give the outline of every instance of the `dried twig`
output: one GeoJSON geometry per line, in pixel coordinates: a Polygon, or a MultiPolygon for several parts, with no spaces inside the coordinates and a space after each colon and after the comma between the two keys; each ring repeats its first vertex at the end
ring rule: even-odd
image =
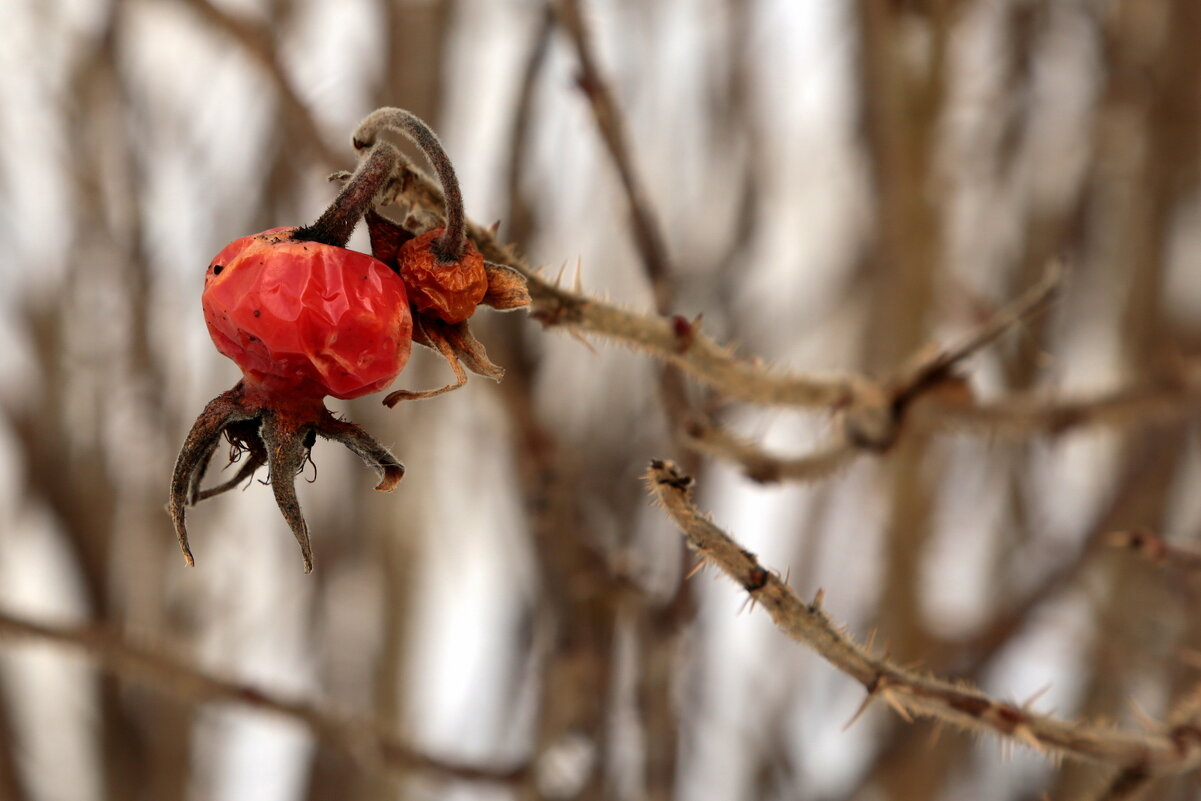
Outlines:
{"type": "Polygon", "coordinates": [[[590,33],[579,0],[558,0],[554,7],[557,18],[573,44],[579,65],[578,84],[590,103],[598,130],[619,175],[630,209],[635,242],[645,271],[651,283],[658,311],[663,315],[668,312],[673,294],[670,260],[662,233],[642,182],[636,172],[626,124],[607,82],[602,75],[593,51],[590,33]]]}
{"type": "Polygon", "coordinates": [[[1133,427],[1192,418],[1201,415],[1201,371],[1197,363],[1184,363],[1171,377],[1148,380],[1099,395],[1076,399],[1048,397],[1045,392],[1026,393],[995,402],[975,404],[948,404],[935,401],[926,405],[919,414],[922,424],[971,432],[976,431],[1018,438],[1060,433],[1086,427],[1133,427]]]}
{"type": "Polygon", "coordinates": [[[1135,530],[1112,532],[1107,538],[1110,545],[1127,549],[1157,564],[1191,572],[1201,571],[1201,551],[1170,544],[1148,528],[1135,530]]]}
{"type": "Polygon", "coordinates": [[[969,687],[924,675],[875,656],[830,620],[821,609],[821,592],[812,603],[805,603],[777,575],[763,568],[753,554],[741,547],[697,510],[690,499],[691,480],[669,462],[655,461],[646,475],[649,489],[705,561],[716,565],[749,593],[753,602],[763,606],[782,630],[813,649],[835,667],[863,684],[868,692],[864,705],[881,698],[904,718],[929,716],[973,730],[995,733],[1043,753],[1092,762],[1140,769],[1151,775],[1179,774],[1201,768],[1201,732],[1190,723],[1170,725],[1165,734],[1142,734],[1039,715],[1022,706],[999,701],[969,687]]]}
{"type": "Polygon", "coordinates": [[[210,0],[187,0],[207,23],[223,31],[240,44],[266,71],[277,91],[289,122],[283,129],[297,132],[300,136],[299,141],[325,169],[333,172],[341,161],[328,144],[307,104],[301,97],[284,67],[283,61],[277,50],[277,38],[266,28],[230,13],[210,0]]]}
{"type": "MultiPolygon", "coordinates": [[[[1141,798],[1152,782],[1155,776],[1142,765],[1131,765],[1119,771],[1096,798],[1096,801],[1131,801],[1141,798]]],[[[1185,735],[1194,740],[1201,736],[1201,686],[1187,694],[1177,703],[1168,716],[1169,727],[1175,732],[1174,737],[1185,735]]]]}
{"type": "Polygon", "coordinates": [[[398,770],[421,770],[447,778],[497,782],[519,781],[528,770],[525,765],[503,768],[477,767],[434,758],[416,751],[374,721],[341,715],[307,702],[286,699],[251,687],[204,673],[187,663],[146,648],[124,642],[98,626],[80,625],[53,625],[30,622],[6,613],[0,613],[0,638],[39,640],[85,651],[108,673],[145,684],[166,693],[195,702],[226,702],[284,716],[305,725],[317,738],[362,763],[398,770]]]}
{"type": "Polygon", "coordinates": [[[685,431],[687,445],[699,452],[740,466],[747,477],[759,483],[772,483],[784,481],[817,481],[827,478],[853,462],[863,452],[841,439],[805,456],[790,458],[771,454],[755,443],[732,434],[711,420],[697,420],[689,421],[685,431]]]}

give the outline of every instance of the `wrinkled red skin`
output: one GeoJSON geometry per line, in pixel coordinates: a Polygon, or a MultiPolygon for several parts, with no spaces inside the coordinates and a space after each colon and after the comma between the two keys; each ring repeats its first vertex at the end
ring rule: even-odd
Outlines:
{"type": "Polygon", "coordinates": [[[405,285],[396,273],[371,256],[335,246],[291,239],[291,228],[277,228],[235,240],[220,251],[207,269],[202,300],[206,322],[217,349],[241,367],[248,390],[270,397],[277,407],[281,401],[304,408],[326,395],[347,399],[380,391],[389,386],[404,367],[411,353],[412,319],[405,285]]]}

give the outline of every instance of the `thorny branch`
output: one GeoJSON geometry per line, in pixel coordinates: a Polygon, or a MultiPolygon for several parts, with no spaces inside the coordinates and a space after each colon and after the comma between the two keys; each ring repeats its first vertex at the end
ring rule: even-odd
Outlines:
{"type": "Polygon", "coordinates": [[[420,770],[447,778],[507,783],[519,781],[528,769],[523,765],[505,768],[479,767],[438,759],[416,751],[376,722],[335,713],[308,702],[287,699],[241,684],[204,673],[187,663],[151,650],[124,642],[97,625],[50,625],[25,620],[0,611],[0,638],[39,640],[84,651],[95,660],[104,671],[127,680],[141,682],[162,692],[193,701],[230,703],[283,716],[306,726],[314,736],[362,764],[400,771],[420,770]]]}
{"type": "Polygon", "coordinates": [[[970,730],[994,733],[1049,755],[1110,765],[1121,765],[1153,775],[1181,774],[1201,768],[1201,728],[1191,719],[1170,723],[1162,733],[1135,733],[1036,714],[1023,705],[998,701],[971,687],[928,676],[878,657],[830,620],[822,609],[822,591],[809,604],[801,600],[790,587],[697,510],[690,497],[692,480],[670,462],[654,461],[645,477],[652,496],[663,506],[705,564],[714,564],[748,592],[753,602],[764,606],[778,627],[798,641],[810,647],[839,670],[863,684],[868,693],[860,712],[875,699],[883,700],[907,721],[916,716],[932,717],[970,730]]]}
{"type": "MultiPolygon", "coordinates": [[[[694,378],[733,400],[768,405],[848,410],[848,416],[862,422],[892,420],[895,400],[913,405],[914,423],[924,428],[1029,437],[1093,426],[1132,426],[1160,420],[1182,419],[1201,414],[1201,365],[1184,362],[1173,375],[1090,397],[1063,400],[1037,393],[1025,393],[995,401],[944,401],[920,391],[931,387],[934,375],[945,375],[949,366],[996,339],[1002,333],[1046,306],[1057,288],[1058,270],[1053,269],[1043,280],[954,347],[915,358],[889,382],[854,373],[823,376],[788,372],[755,359],[743,359],[705,334],[694,320],[634,312],[565,287],[529,267],[512,246],[499,242],[493,230],[469,223],[469,235],[489,260],[519,271],[528,280],[532,315],[546,326],[560,326],[576,332],[596,334],[677,365],[694,378]]],[[[410,165],[379,199],[382,206],[395,201],[437,214],[443,204],[436,183],[410,165]]],[[[861,425],[859,430],[873,437],[868,444],[874,447],[889,430],[873,431],[861,425]]]]}

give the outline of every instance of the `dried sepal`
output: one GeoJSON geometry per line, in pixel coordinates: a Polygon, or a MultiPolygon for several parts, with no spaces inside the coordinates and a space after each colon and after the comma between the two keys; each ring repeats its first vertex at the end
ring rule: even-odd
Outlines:
{"type": "Polygon", "coordinates": [[[467,380],[464,368],[476,374],[500,381],[504,375],[504,370],[490,360],[484,347],[472,334],[467,323],[448,324],[434,318],[421,317],[414,331],[414,341],[438,351],[448,362],[456,376],[456,382],[437,389],[420,391],[396,390],[384,398],[384,404],[392,408],[401,401],[425,399],[450,392],[463,386],[467,380]]]}
{"type": "Polygon", "coordinates": [[[209,402],[194,423],[176,460],[171,481],[168,507],[182,552],[188,565],[193,565],[194,561],[189,544],[185,520],[185,510],[198,495],[198,485],[210,459],[220,441],[222,435],[230,425],[250,419],[254,416],[242,402],[242,385],[240,381],[235,387],[209,402]]]}
{"type": "Polygon", "coordinates": [[[436,389],[420,391],[408,390],[396,390],[385,397],[383,403],[390,408],[403,401],[428,399],[460,388],[466,384],[467,376],[450,342],[437,330],[433,328],[432,321],[426,321],[418,317],[416,323],[414,340],[438,351],[446,360],[455,374],[456,382],[436,389]]]}
{"type": "Polygon", "coordinates": [[[365,212],[365,217],[372,253],[375,258],[383,262],[396,271],[398,254],[403,244],[413,238],[413,234],[409,230],[383,215],[372,207],[365,212]]]}
{"type": "Polygon", "coordinates": [[[531,300],[526,279],[517,271],[505,266],[485,261],[485,268],[487,273],[488,287],[481,303],[497,310],[507,311],[530,306],[531,300]]]}
{"type": "Polygon", "coordinates": [[[432,327],[448,341],[458,360],[473,373],[499,381],[503,378],[505,371],[490,360],[482,343],[474,337],[466,322],[451,325],[434,321],[432,327]]]}
{"type": "Polygon", "coordinates": [[[300,546],[306,573],[313,570],[313,557],[311,542],[293,482],[309,458],[317,436],[343,444],[381,476],[376,490],[392,491],[404,477],[404,467],[392,454],[357,425],[336,419],[319,400],[290,405],[278,403],[279,399],[248,388],[241,382],[209,403],[195,423],[177,459],[173,476],[169,506],[181,549],[189,566],[194,564],[185,524],[185,507],[227,491],[250,478],[259,467],[266,466],[276,502],[300,546]],[[200,489],[201,478],[223,435],[231,442],[231,463],[246,457],[235,477],[207,490],[200,489]]]}
{"type": "Polygon", "coordinates": [[[294,482],[309,455],[311,445],[309,439],[313,429],[286,415],[264,410],[260,434],[268,456],[269,479],[278,508],[291,529],[301,549],[305,573],[312,573],[313,559],[311,541],[306,522],[303,517],[294,482]]]}
{"type": "Polygon", "coordinates": [[[405,475],[405,467],[386,449],[360,427],[349,422],[335,419],[331,415],[316,432],[323,438],[340,443],[357,455],[369,467],[375,470],[379,474],[380,480],[375,489],[384,492],[389,492],[395,489],[405,475]]]}

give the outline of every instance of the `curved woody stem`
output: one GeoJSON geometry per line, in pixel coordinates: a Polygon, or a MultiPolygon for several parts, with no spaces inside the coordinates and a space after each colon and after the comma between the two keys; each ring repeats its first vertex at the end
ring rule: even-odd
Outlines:
{"type": "Polygon", "coordinates": [[[353,144],[356,149],[377,148],[382,141],[377,138],[383,130],[396,131],[404,135],[421,149],[435,171],[443,190],[446,225],[444,232],[433,244],[432,250],[440,262],[449,264],[461,261],[466,247],[466,225],[462,194],[453,166],[436,134],[423,120],[405,109],[385,107],[374,111],[360,123],[353,136],[353,144]]]}
{"type": "Polygon", "coordinates": [[[402,159],[398,150],[389,143],[379,140],[368,152],[332,203],[315,223],[297,228],[292,238],[302,241],[311,241],[345,248],[356,225],[370,207],[379,191],[396,171],[402,159]]]}

